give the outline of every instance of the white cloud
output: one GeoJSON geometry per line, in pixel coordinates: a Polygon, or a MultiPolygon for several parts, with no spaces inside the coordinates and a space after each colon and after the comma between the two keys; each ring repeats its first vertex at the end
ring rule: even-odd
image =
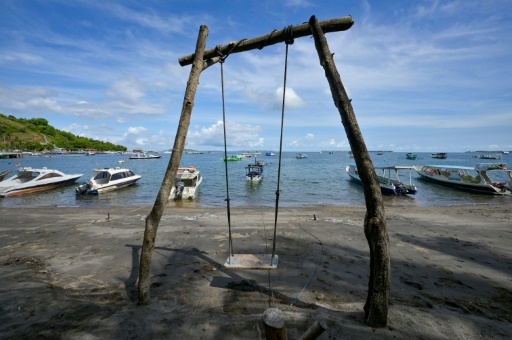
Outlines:
{"type": "MultiPolygon", "coordinates": [[[[226,143],[228,148],[245,148],[262,147],[264,144],[264,138],[259,136],[261,129],[259,126],[254,126],[246,124],[241,124],[234,121],[228,121],[226,124],[226,143]]],[[[187,138],[187,142],[189,146],[209,146],[220,147],[224,145],[224,130],[222,121],[218,121],[218,122],[208,127],[203,127],[194,131],[190,131],[187,138]]]]}
{"type": "Polygon", "coordinates": [[[314,139],[314,134],[310,133],[308,133],[305,138],[308,139],[314,139]]]}
{"type": "Polygon", "coordinates": [[[138,100],[145,95],[141,89],[141,85],[136,79],[132,77],[127,78],[115,81],[107,92],[107,95],[111,97],[123,99],[129,101],[134,102],[138,100]]]}

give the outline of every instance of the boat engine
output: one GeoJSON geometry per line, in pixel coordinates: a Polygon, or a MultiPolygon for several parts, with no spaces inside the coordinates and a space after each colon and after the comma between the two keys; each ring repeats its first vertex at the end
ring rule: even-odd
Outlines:
{"type": "Polygon", "coordinates": [[[396,186],[399,193],[403,195],[408,194],[409,191],[406,186],[401,183],[398,183],[396,186]]]}
{"type": "Polygon", "coordinates": [[[182,199],[182,195],[184,190],[185,185],[184,182],[180,182],[182,181],[178,182],[177,182],[175,186],[176,191],[175,192],[175,199],[182,199]]]}
{"type": "Polygon", "coordinates": [[[87,193],[89,191],[90,187],[90,183],[89,182],[85,182],[79,186],[75,189],[77,194],[81,194],[83,195],[87,193]]]}

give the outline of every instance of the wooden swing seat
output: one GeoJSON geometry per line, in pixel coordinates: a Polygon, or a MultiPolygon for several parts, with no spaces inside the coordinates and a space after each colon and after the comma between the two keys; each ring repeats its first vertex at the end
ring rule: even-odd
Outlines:
{"type": "Polygon", "coordinates": [[[224,265],[226,268],[233,269],[242,269],[265,270],[273,270],[277,269],[278,261],[278,255],[274,255],[273,260],[271,254],[234,254],[229,256],[224,265]]]}

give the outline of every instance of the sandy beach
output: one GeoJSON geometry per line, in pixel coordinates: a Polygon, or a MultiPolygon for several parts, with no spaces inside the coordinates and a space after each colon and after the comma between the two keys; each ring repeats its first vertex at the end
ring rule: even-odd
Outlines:
{"type": "MultiPolygon", "coordinates": [[[[366,298],[369,270],[369,250],[363,231],[364,208],[319,206],[280,209],[275,251],[279,258],[278,270],[269,271],[225,269],[224,264],[228,254],[228,230],[225,210],[209,209],[167,208],[161,221],[153,257],[151,300],[150,306],[137,306],[136,301],[136,285],[145,218],[152,206],[110,209],[42,208],[24,209],[12,208],[0,210],[2,218],[0,244],[0,338],[130,339],[265,339],[262,315],[269,306],[283,311],[288,339],[295,339],[304,333],[315,320],[324,320],[328,328],[319,339],[444,339],[509,338],[512,331],[512,205],[479,205],[429,208],[385,208],[390,242],[392,280],[387,328],[373,329],[365,325],[363,307],[366,298]]],[[[271,251],[274,222],[274,209],[232,209],[233,246],[236,253],[264,254],[271,251]]]]}

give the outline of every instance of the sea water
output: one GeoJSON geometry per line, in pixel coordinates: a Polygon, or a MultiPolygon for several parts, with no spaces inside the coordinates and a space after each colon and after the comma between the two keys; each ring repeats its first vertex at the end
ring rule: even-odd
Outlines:
{"type": "MultiPolygon", "coordinates": [[[[19,162],[19,166],[38,168],[43,167],[58,169],[68,174],[83,173],[82,177],[73,185],[41,192],[11,197],[0,198],[0,207],[75,207],[94,208],[125,207],[145,205],[152,206],[159,190],[170,159],[170,154],[162,154],[162,159],[130,160],[129,155],[111,154],[97,154],[93,156],[78,155],[73,157],[59,155],[45,156],[26,156],[20,159],[0,159],[0,170],[9,170],[14,174],[17,168],[13,165],[19,162]],[[136,185],[96,196],[83,196],[75,194],[75,187],[91,178],[93,168],[118,167],[129,169],[143,177],[136,185]]],[[[296,159],[296,152],[283,152],[281,159],[281,172],[279,186],[279,208],[315,205],[352,206],[365,206],[362,186],[350,179],[345,170],[346,166],[354,163],[354,159],[349,157],[348,152],[306,152],[308,158],[296,159]]],[[[275,207],[276,200],[279,154],[274,151],[277,156],[266,156],[263,152],[256,158],[265,162],[263,179],[257,183],[248,182],[245,177],[245,167],[254,160],[254,156],[233,162],[228,162],[228,192],[226,184],[225,162],[223,160],[223,152],[205,152],[201,154],[183,154],[180,167],[194,166],[202,173],[203,181],[194,200],[170,202],[168,206],[181,206],[203,208],[226,208],[228,194],[230,208],[249,207],[275,207]]],[[[424,207],[471,204],[512,204],[512,198],[499,195],[485,195],[466,192],[423,181],[414,170],[412,176],[413,183],[418,187],[418,193],[413,196],[384,196],[385,206],[424,207]]],[[[484,160],[475,158],[473,153],[448,153],[448,159],[432,159],[430,153],[417,153],[418,157],[415,161],[406,159],[405,153],[395,152],[384,152],[381,156],[375,152],[370,152],[374,166],[408,165],[407,166],[432,164],[466,166],[472,166],[477,163],[506,163],[512,167],[512,155],[504,154],[502,160],[484,160]]],[[[401,178],[402,182],[409,183],[408,172],[404,172],[401,178]]]]}

